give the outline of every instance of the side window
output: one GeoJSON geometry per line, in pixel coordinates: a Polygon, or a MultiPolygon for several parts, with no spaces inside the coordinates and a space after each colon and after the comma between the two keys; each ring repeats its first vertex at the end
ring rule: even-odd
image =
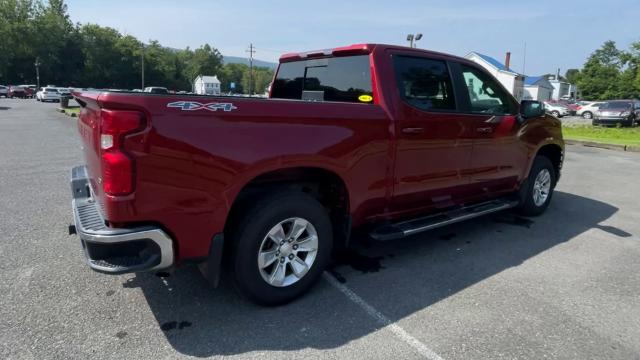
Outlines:
{"type": "Polygon", "coordinates": [[[442,61],[423,58],[402,56],[394,56],[394,66],[399,89],[401,97],[409,104],[417,108],[424,110],[455,110],[456,106],[453,91],[452,83],[446,63],[442,61]]]}
{"type": "Polygon", "coordinates": [[[330,101],[360,103],[373,103],[373,98],[369,55],[364,55],[316,59],[287,62],[281,64],[272,87],[272,98],[297,99],[313,101],[330,101]]]}
{"type": "Polygon", "coordinates": [[[517,112],[516,106],[508,93],[501,88],[495,79],[480,70],[460,64],[462,75],[467,88],[470,102],[471,112],[483,113],[497,115],[511,115],[517,112]]]}

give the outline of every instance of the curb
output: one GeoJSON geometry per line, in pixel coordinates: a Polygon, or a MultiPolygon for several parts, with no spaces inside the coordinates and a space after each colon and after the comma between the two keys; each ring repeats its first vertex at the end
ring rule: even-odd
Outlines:
{"type": "Polygon", "coordinates": [[[77,117],[77,114],[75,112],[69,113],[66,112],[65,109],[61,108],[57,108],[56,111],[57,111],[68,116],[73,117],[77,117]]]}
{"type": "Polygon", "coordinates": [[[588,141],[575,140],[565,139],[565,144],[576,145],[580,145],[588,147],[592,147],[611,150],[621,151],[636,152],[640,152],[640,146],[628,145],[622,145],[601,143],[588,141]]]}

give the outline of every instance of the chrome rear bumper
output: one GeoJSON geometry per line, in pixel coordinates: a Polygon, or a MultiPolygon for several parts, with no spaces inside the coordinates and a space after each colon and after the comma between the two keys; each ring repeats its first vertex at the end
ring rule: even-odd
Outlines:
{"type": "Polygon", "coordinates": [[[117,274],[146,271],[157,271],[172,267],[174,260],[173,241],[162,229],[151,226],[143,226],[132,228],[114,228],[107,226],[99,205],[92,196],[87,173],[85,165],[72,168],[71,174],[71,189],[73,197],[72,206],[76,232],[80,238],[89,267],[99,272],[111,274],[117,274]]]}

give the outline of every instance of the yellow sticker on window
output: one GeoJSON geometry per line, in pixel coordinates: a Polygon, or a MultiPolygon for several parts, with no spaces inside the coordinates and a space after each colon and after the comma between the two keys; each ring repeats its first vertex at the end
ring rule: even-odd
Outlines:
{"type": "Polygon", "coordinates": [[[366,95],[360,95],[358,98],[359,101],[364,102],[370,102],[374,99],[373,98],[371,95],[366,95]]]}

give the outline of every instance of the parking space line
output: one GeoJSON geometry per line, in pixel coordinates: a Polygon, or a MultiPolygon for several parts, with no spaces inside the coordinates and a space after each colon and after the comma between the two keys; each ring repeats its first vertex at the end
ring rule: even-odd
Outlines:
{"type": "Polygon", "coordinates": [[[402,328],[394,323],[388,318],[381,313],[350,289],[338,281],[329,272],[324,272],[323,276],[331,285],[342,293],[366,312],[370,316],[382,325],[388,329],[401,340],[412,347],[427,359],[434,360],[442,360],[442,358],[423,343],[411,335],[402,328]]]}

